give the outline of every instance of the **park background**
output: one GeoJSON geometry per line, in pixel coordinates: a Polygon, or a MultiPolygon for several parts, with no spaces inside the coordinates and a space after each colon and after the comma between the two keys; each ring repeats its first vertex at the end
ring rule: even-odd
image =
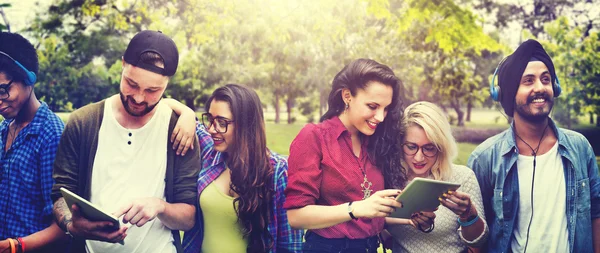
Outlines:
{"type": "Polygon", "coordinates": [[[90,103],[98,101],[118,92],[121,69],[121,57],[129,40],[138,32],[145,29],[160,30],[174,39],[180,50],[180,63],[177,73],[170,81],[165,96],[175,98],[200,113],[204,110],[204,103],[213,90],[223,84],[236,83],[248,85],[258,92],[265,109],[268,146],[276,152],[287,155],[290,143],[305,123],[317,121],[327,107],[326,102],[333,77],[345,65],[355,58],[371,58],[391,67],[404,84],[404,105],[423,100],[436,103],[446,111],[459,144],[460,153],[455,163],[464,164],[472,150],[485,139],[507,128],[509,121],[498,104],[489,98],[489,83],[499,61],[528,38],[539,39],[553,59],[564,92],[556,101],[551,117],[562,126],[583,133],[600,155],[600,0],[550,0],[546,1],[486,0],[248,0],[18,0],[0,0],[0,29],[22,34],[33,42],[38,51],[40,67],[35,94],[65,121],[71,111],[90,103]]]}

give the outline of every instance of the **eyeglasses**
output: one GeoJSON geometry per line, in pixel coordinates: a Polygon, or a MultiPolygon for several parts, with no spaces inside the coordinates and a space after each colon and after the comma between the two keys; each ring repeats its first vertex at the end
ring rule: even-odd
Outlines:
{"type": "Polygon", "coordinates": [[[218,133],[222,134],[226,133],[228,129],[228,125],[234,122],[233,120],[229,120],[225,118],[220,116],[214,117],[209,113],[206,113],[202,114],[202,122],[204,126],[205,126],[207,130],[214,126],[215,131],[218,133]]]}
{"type": "Polygon", "coordinates": [[[12,80],[7,84],[0,84],[0,100],[2,100],[6,99],[10,97],[9,91],[11,84],[12,86],[13,80],[12,80]]]}
{"type": "Polygon", "coordinates": [[[420,149],[422,150],[422,154],[427,157],[435,157],[439,151],[437,147],[433,144],[428,144],[421,146],[419,146],[413,143],[404,143],[403,146],[403,150],[405,154],[410,155],[416,155],[420,149]]]}

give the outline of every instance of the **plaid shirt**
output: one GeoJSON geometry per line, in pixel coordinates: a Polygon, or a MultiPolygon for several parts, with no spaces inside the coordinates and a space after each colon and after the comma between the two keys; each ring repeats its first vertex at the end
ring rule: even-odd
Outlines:
{"type": "Polygon", "coordinates": [[[4,120],[0,125],[0,143],[1,147],[0,156],[0,220],[0,239],[8,238],[23,237],[47,228],[53,222],[52,209],[53,204],[50,195],[53,184],[52,174],[55,155],[64,125],[60,118],[50,111],[46,103],[42,102],[32,121],[19,132],[15,140],[6,152],[5,149],[9,126],[13,119],[4,120]]]}
{"type": "MultiPolygon", "coordinates": [[[[270,156],[270,162],[274,169],[274,179],[275,195],[273,199],[272,216],[268,226],[268,230],[274,239],[272,253],[280,252],[302,252],[302,246],[303,230],[292,229],[288,222],[286,210],[282,207],[285,201],[284,191],[287,185],[287,161],[281,156],[271,151],[270,156]]],[[[211,137],[202,124],[197,123],[197,135],[199,139],[201,149],[202,167],[198,180],[198,195],[226,169],[225,156],[226,155],[213,149],[214,144],[211,137]]],[[[197,210],[198,215],[196,224],[194,228],[184,234],[183,245],[185,253],[195,253],[200,252],[202,247],[203,233],[202,214],[198,207],[197,210]]],[[[268,240],[267,244],[271,243],[268,240]]],[[[198,203],[195,204],[199,207],[198,203]]]]}

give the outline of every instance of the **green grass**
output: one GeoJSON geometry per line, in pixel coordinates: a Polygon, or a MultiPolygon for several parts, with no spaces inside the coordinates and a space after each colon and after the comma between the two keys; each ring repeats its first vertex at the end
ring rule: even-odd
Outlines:
{"type": "Polygon", "coordinates": [[[456,164],[462,165],[466,165],[469,157],[472,152],[477,146],[477,144],[467,143],[458,143],[458,155],[454,162],[456,164]]]}
{"type": "Polygon", "coordinates": [[[280,154],[285,155],[289,155],[289,147],[291,143],[298,133],[302,128],[306,124],[301,124],[297,123],[288,125],[289,124],[276,124],[272,122],[267,122],[265,126],[266,128],[267,140],[267,144],[268,148],[280,154]]]}
{"type": "MultiPolygon", "coordinates": [[[[298,133],[302,128],[305,124],[298,123],[287,125],[289,124],[275,124],[271,122],[266,122],[267,141],[268,147],[272,150],[280,154],[285,155],[289,155],[289,147],[291,143],[298,133]]],[[[455,161],[455,164],[466,165],[468,158],[472,151],[476,148],[477,144],[467,143],[458,143],[458,147],[459,151],[458,156],[455,161]]]]}
{"type": "MultiPolygon", "coordinates": [[[[287,115],[282,107],[282,112],[280,115],[282,123],[278,124],[274,123],[275,114],[273,110],[265,110],[267,140],[267,144],[270,149],[282,155],[289,155],[289,146],[298,133],[307,122],[307,117],[295,113],[294,116],[296,120],[294,124],[286,124],[287,120],[287,115]]],[[[478,128],[504,128],[508,127],[508,123],[502,114],[498,110],[480,109],[474,109],[471,116],[472,122],[465,122],[465,127],[478,128]]],[[[461,165],[466,165],[470,153],[474,150],[477,145],[470,143],[458,143],[459,154],[454,162],[461,165]]],[[[590,125],[587,120],[587,116],[580,116],[579,121],[578,128],[594,128],[594,125],[590,125]]],[[[68,120],[70,113],[60,111],[57,115],[65,122],[68,120]]],[[[600,156],[597,156],[598,167],[600,168],[600,156]]],[[[454,110],[449,110],[449,115],[455,115],[454,110]]],[[[197,113],[197,116],[200,117],[201,113],[197,113]]],[[[315,114],[315,119],[319,118],[315,114]]],[[[4,120],[0,118],[0,121],[4,120]]]]}

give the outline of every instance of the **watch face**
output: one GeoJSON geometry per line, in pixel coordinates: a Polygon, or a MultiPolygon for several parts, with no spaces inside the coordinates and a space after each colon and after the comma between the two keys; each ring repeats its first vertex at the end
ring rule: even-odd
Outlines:
{"type": "Polygon", "coordinates": [[[352,205],[352,202],[350,202],[347,207],[347,211],[349,212],[353,212],[353,208],[354,209],[352,205]]]}

